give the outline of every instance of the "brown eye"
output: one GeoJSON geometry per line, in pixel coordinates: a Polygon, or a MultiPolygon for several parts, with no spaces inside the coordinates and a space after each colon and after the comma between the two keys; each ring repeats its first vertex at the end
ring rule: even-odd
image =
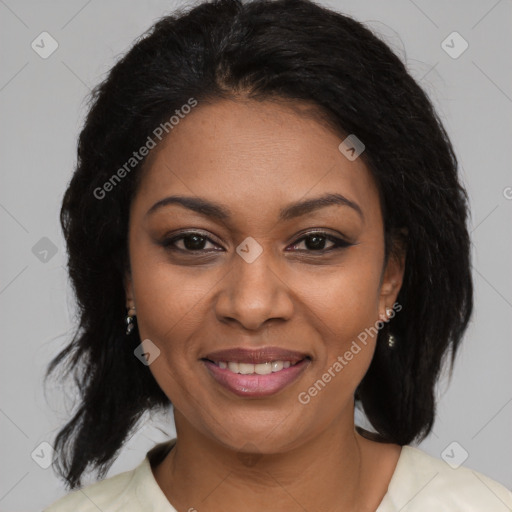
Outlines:
{"type": "Polygon", "coordinates": [[[304,241],[306,251],[299,250],[299,252],[318,252],[322,253],[354,245],[342,239],[323,232],[313,232],[315,233],[310,233],[296,241],[293,245],[295,248],[304,241]],[[333,244],[327,248],[325,247],[326,243],[333,244]]]}
{"type": "Polygon", "coordinates": [[[214,244],[209,238],[197,232],[191,232],[189,233],[183,233],[177,236],[165,240],[160,244],[167,249],[172,250],[176,250],[184,252],[212,252],[205,249],[205,245],[208,243],[214,244]],[[177,242],[182,242],[181,247],[177,246],[177,242]]]}

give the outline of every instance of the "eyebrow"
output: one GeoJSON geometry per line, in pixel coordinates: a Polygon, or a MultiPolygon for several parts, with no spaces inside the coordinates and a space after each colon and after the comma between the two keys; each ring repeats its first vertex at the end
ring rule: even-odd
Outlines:
{"type": "MultiPolygon", "coordinates": [[[[362,209],[358,204],[342,195],[337,193],[333,194],[329,193],[319,197],[296,202],[288,205],[280,210],[279,217],[279,221],[287,221],[304,215],[325,207],[333,205],[347,206],[355,210],[364,222],[364,215],[362,209]]],[[[229,209],[222,205],[200,197],[176,196],[169,196],[158,201],[147,211],[146,216],[153,214],[158,210],[166,206],[177,204],[205,216],[221,221],[226,221],[230,219],[232,215],[229,209]]]]}

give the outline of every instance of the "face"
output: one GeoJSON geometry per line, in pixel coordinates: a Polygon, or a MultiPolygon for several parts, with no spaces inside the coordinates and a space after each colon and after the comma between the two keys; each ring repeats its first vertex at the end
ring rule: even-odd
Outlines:
{"type": "MultiPolygon", "coordinates": [[[[331,425],[353,430],[353,396],[371,361],[376,341],[375,329],[362,341],[363,336],[395,302],[402,280],[404,262],[391,259],[384,268],[384,233],[377,188],[362,159],[349,160],[337,149],[343,138],[315,120],[283,105],[270,102],[223,101],[199,106],[182,119],[154,153],[131,206],[129,231],[130,271],[125,278],[127,304],[135,304],[140,340],[151,340],[148,351],[161,351],[148,367],[174,406],[177,430],[190,429],[237,451],[250,439],[262,453],[273,453],[305,443],[331,425]],[[259,361],[292,359],[291,355],[268,352],[269,347],[295,352],[300,362],[291,365],[275,363],[271,375],[241,375],[205,360],[219,350],[241,348],[265,353],[259,361]],[[166,199],[174,195],[215,204],[218,209],[200,208],[166,199]],[[323,196],[338,199],[321,203],[310,202],[323,196]],[[309,201],[309,207],[291,206],[309,201]]],[[[237,355],[220,357],[236,363],[237,355]]],[[[242,367],[252,373],[257,367],[242,367]]]]}

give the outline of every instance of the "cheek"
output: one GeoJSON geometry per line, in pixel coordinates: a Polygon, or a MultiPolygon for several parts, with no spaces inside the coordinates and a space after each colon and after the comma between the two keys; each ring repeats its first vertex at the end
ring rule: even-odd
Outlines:
{"type": "Polygon", "coordinates": [[[334,334],[340,335],[340,340],[345,340],[349,337],[357,336],[363,330],[378,321],[379,309],[379,283],[381,272],[381,261],[361,251],[354,252],[351,257],[340,267],[334,270],[324,281],[322,288],[311,295],[313,300],[317,302],[317,310],[325,324],[331,328],[334,334]]]}
{"type": "Polygon", "coordinates": [[[327,381],[351,383],[351,388],[355,388],[364,375],[372,359],[378,332],[376,328],[379,317],[379,294],[380,262],[375,258],[366,256],[361,252],[330,276],[322,293],[315,294],[316,302],[315,311],[316,321],[324,343],[324,350],[319,353],[319,371],[322,375],[326,372],[331,372],[324,377],[327,381]]]}
{"type": "Polygon", "coordinates": [[[202,318],[197,312],[201,307],[207,291],[211,286],[211,273],[197,267],[191,267],[172,265],[164,249],[149,241],[142,236],[133,235],[132,251],[131,255],[132,277],[137,309],[137,316],[140,335],[147,338],[154,339],[156,343],[163,346],[171,345],[173,349],[179,350],[179,343],[165,344],[165,340],[182,340],[194,325],[202,318]]]}
{"type": "Polygon", "coordinates": [[[202,316],[196,312],[205,293],[191,286],[191,281],[181,272],[166,264],[144,259],[139,260],[135,257],[132,266],[132,273],[137,309],[137,324],[141,340],[150,340],[156,347],[155,351],[159,354],[148,367],[161,388],[172,401],[187,392],[181,383],[190,382],[195,351],[192,344],[196,343],[191,333],[198,331],[202,316]]]}

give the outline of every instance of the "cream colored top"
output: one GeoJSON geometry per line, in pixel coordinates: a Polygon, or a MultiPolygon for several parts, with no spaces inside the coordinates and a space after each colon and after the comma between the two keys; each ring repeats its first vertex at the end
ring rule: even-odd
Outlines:
{"type": "MultiPolygon", "coordinates": [[[[454,470],[441,459],[437,459],[414,447],[404,445],[386,494],[375,512],[512,512],[512,493],[502,485],[477,472],[462,466],[454,470]]],[[[151,464],[158,464],[175,444],[176,438],[166,442],[158,444],[148,452],[140,465],[133,469],[105,479],[69,493],[42,511],[44,512],[178,512],[169,502],[156,481],[151,469],[151,464]]],[[[189,510],[194,511],[192,503],[189,510]]]]}

